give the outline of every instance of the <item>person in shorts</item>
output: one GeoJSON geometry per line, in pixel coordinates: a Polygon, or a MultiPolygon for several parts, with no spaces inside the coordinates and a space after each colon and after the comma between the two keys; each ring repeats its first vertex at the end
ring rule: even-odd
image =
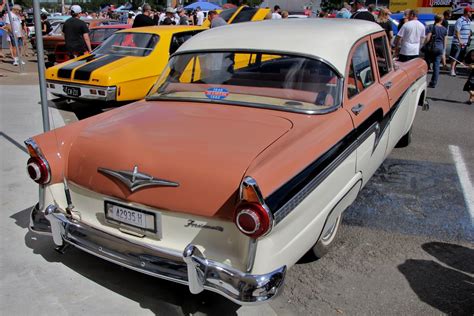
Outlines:
{"type": "MultiPolygon", "coordinates": [[[[21,20],[20,15],[22,9],[20,5],[13,5],[11,12],[11,22],[7,13],[5,16],[5,28],[8,32],[8,40],[10,47],[13,59],[14,59],[13,64],[14,66],[18,66],[20,61],[19,56],[21,56],[21,52],[23,45],[23,40],[22,36],[23,36],[21,20]],[[15,36],[18,42],[15,45],[15,36]]],[[[22,64],[25,64],[24,61],[21,61],[22,64]]]]}
{"type": "Polygon", "coordinates": [[[472,34],[471,27],[471,10],[468,6],[464,10],[464,14],[456,22],[452,42],[450,56],[452,60],[451,65],[451,76],[456,76],[456,68],[457,60],[461,60],[465,52],[472,34]]]}

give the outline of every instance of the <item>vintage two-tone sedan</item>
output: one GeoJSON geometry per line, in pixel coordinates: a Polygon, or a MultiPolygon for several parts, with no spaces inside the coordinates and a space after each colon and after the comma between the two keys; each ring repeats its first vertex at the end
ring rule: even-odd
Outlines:
{"type": "Polygon", "coordinates": [[[143,273],[188,285],[192,294],[211,289],[240,304],[262,302],[275,296],[283,285],[286,271],[309,251],[318,259],[334,245],[343,212],[351,203],[394,147],[408,145],[417,106],[425,102],[427,64],[419,58],[402,64],[393,62],[386,34],[377,24],[358,20],[295,19],[284,21],[266,21],[225,26],[200,33],[181,46],[146,99],[34,137],[26,141],[31,157],[26,164],[30,177],[40,185],[40,202],[31,210],[31,231],[52,235],[60,251],[69,244],[104,259],[143,273]]]}
{"type": "Polygon", "coordinates": [[[73,99],[119,102],[143,99],[157,80],[171,56],[187,39],[208,28],[195,26],[156,26],[122,30],[115,33],[108,38],[89,55],[84,55],[47,69],[46,74],[48,91],[56,96],[73,99]]]}

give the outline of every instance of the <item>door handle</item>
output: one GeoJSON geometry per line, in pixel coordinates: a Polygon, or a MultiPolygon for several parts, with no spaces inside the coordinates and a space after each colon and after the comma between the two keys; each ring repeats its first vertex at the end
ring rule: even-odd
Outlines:
{"type": "Polygon", "coordinates": [[[391,81],[389,81],[385,83],[384,86],[386,89],[390,89],[392,86],[393,85],[391,81]]]}
{"type": "Polygon", "coordinates": [[[362,111],[365,106],[365,105],[358,103],[360,104],[355,105],[357,106],[352,107],[351,111],[356,115],[357,115],[362,111]]]}

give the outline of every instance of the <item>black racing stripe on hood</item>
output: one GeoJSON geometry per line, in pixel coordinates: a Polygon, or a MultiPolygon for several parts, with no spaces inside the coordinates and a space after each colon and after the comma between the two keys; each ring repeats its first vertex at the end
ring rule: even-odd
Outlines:
{"type": "Polygon", "coordinates": [[[104,57],[92,62],[85,65],[79,68],[75,71],[74,78],[76,80],[89,80],[92,72],[103,66],[123,58],[127,56],[109,55],[108,55],[104,57]]]}
{"type": "Polygon", "coordinates": [[[58,78],[63,78],[70,79],[72,74],[73,69],[74,69],[83,65],[88,62],[92,61],[96,59],[101,56],[95,55],[90,55],[74,62],[66,65],[62,67],[58,70],[58,75],[57,73],[58,78]]]}

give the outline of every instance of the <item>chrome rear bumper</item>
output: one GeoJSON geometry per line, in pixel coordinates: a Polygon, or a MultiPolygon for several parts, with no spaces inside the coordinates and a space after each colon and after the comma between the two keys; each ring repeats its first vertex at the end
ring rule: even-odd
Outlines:
{"type": "Polygon", "coordinates": [[[107,102],[110,101],[116,101],[116,96],[117,88],[115,87],[96,86],[90,85],[47,80],[47,87],[48,91],[54,95],[59,97],[63,97],[75,99],[83,99],[101,101],[107,102]],[[74,96],[68,95],[65,91],[65,87],[71,87],[79,89],[80,93],[80,96],[74,96]]]}
{"type": "Polygon", "coordinates": [[[263,302],[275,296],[283,286],[286,269],[286,265],[268,274],[255,275],[242,272],[230,266],[205,258],[201,252],[196,246],[189,244],[182,253],[176,251],[133,242],[128,240],[102,231],[68,217],[55,206],[50,204],[44,212],[35,207],[31,210],[30,227],[31,232],[52,235],[54,242],[57,246],[63,246],[67,243],[101,258],[125,267],[156,277],[187,285],[193,294],[199,293],[205,289],[216,292],[239,304],[247,304],[263,302]]]}

